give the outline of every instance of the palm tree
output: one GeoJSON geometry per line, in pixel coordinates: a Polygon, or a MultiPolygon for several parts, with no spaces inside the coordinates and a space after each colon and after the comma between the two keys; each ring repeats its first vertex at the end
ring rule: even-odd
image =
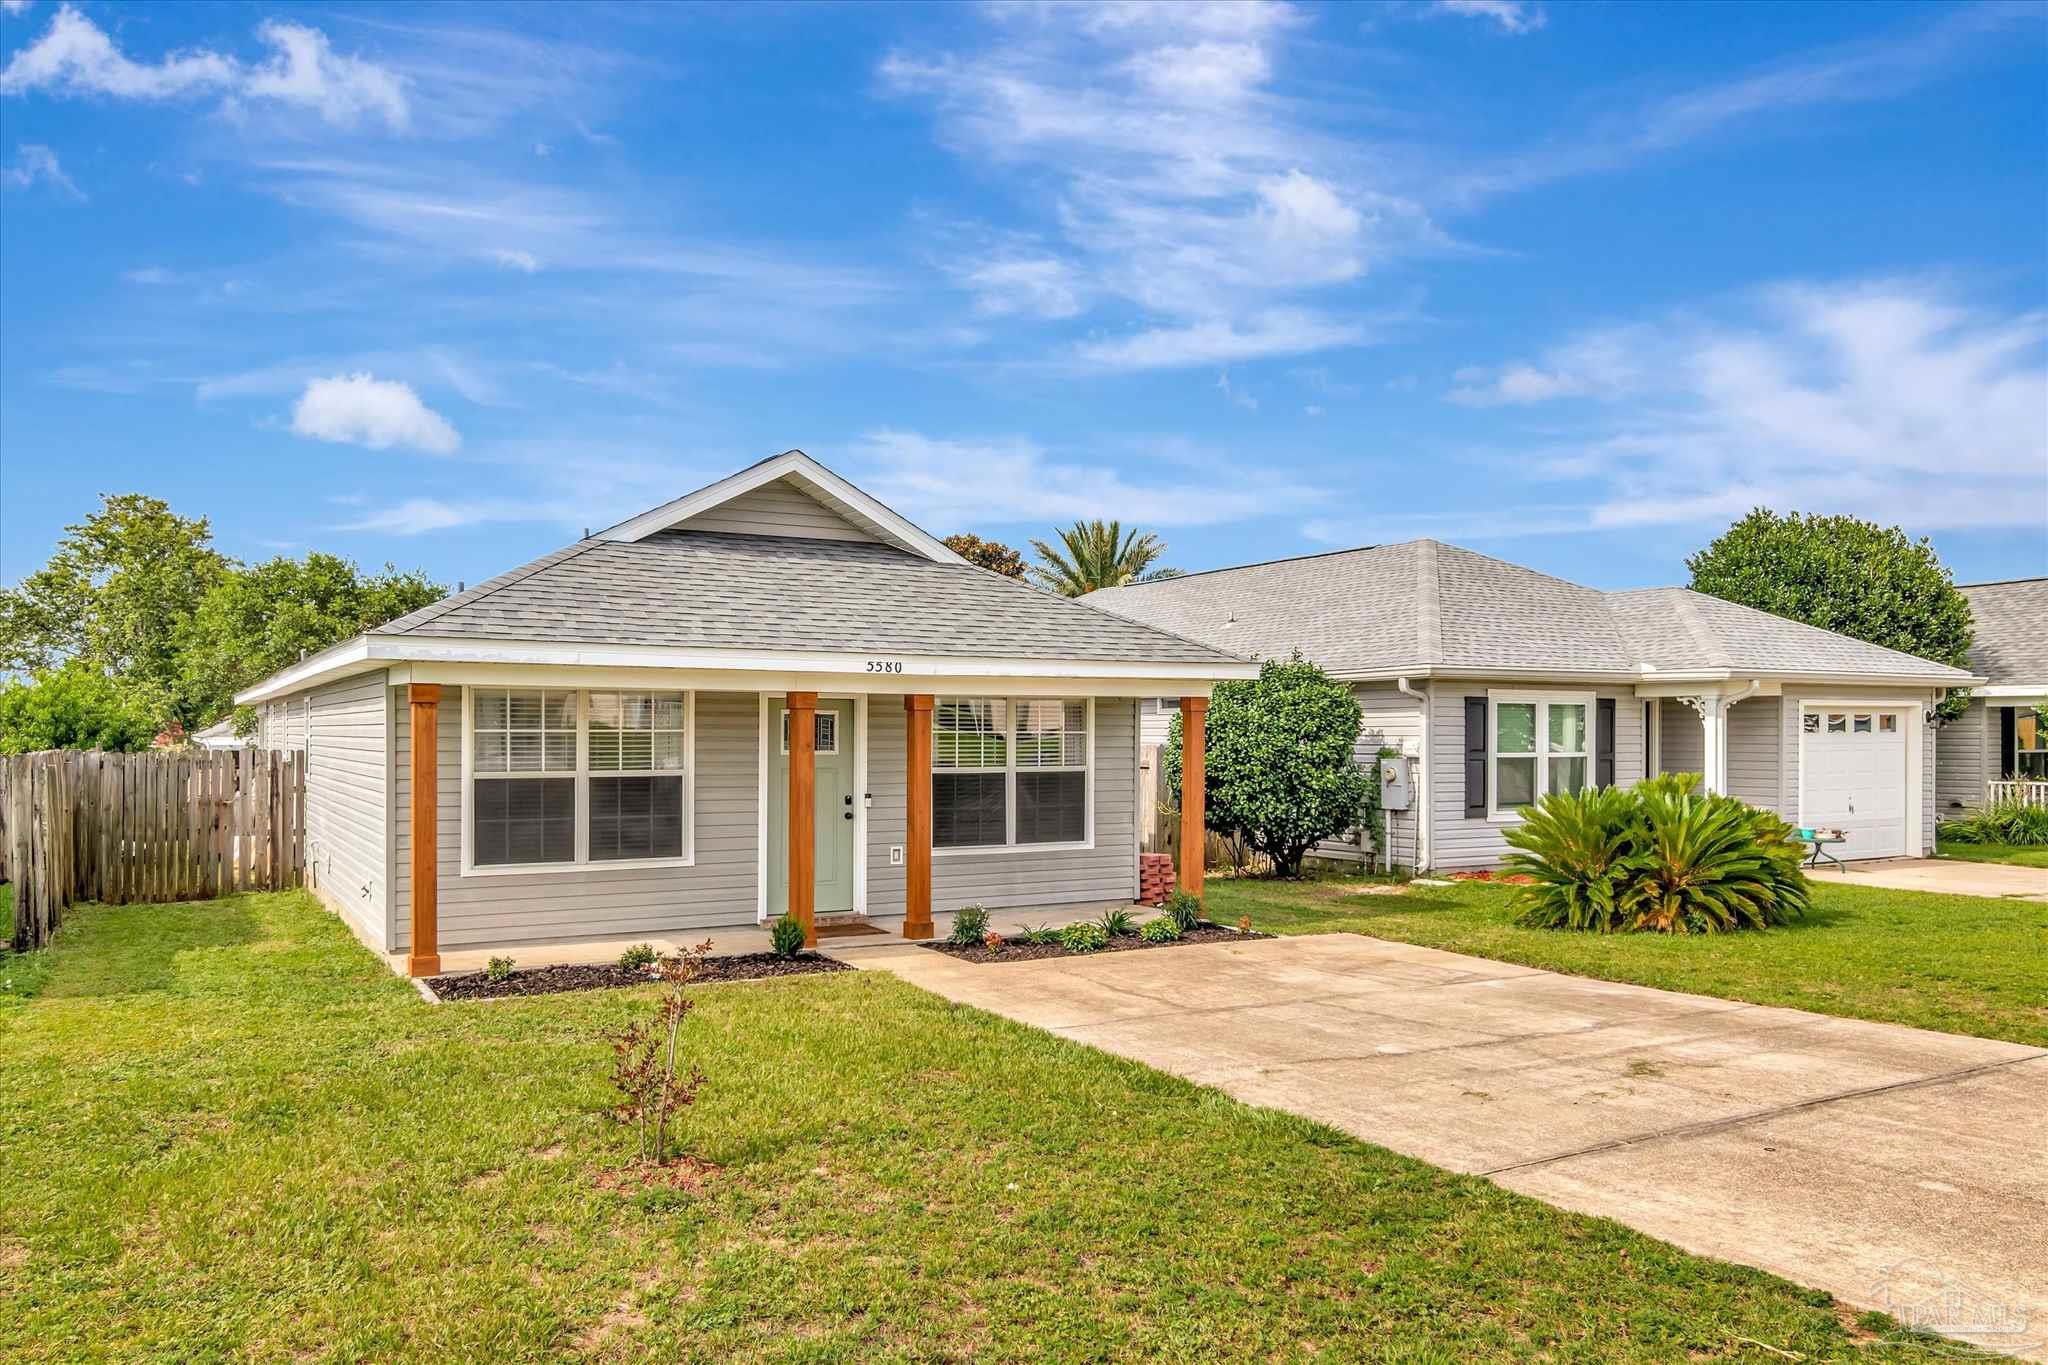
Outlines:
{"type": "Polygon", "coordinates": [[[1037,538],[1030,542],[1040,561],[1029,570],[1035,583],[1063,596],[1078,597],[1096,590],[1179,576],[1179,569],[1152,567],[1167,548],[1154,534],[1135,530],[1124,532],[1119,521],[1104,522],[1099,520],[1082,521],[1058,533],[1065,553],[1037,538]]]}

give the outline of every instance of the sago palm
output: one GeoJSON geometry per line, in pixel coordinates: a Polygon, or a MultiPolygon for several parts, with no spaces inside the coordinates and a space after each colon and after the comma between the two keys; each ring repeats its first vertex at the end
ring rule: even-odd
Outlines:
{"type": "Polygon", "coordinates": [[[1152,568],[1167,547],[1155,534],[1134,530],[1125,533],[1119,521],[1104,522],[1098,519],[1080,522],[1059,532],[1061,549],[1036,538],[1030,542],[1040,561],[1029,570],[1036,584],[1067,597],[1079,597],[1095,590],[1177,576],[1179,571],[1167,568],[1152,568]]]}

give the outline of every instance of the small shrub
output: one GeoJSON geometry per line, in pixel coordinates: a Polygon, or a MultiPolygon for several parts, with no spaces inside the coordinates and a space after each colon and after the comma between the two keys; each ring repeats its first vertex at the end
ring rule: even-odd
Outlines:
{"type": "Polygon", "coordinates": [[[1022,930],[1016,935],[1020,942],[1028,945],[1041,946],[1055,944],[1061,942],[1061,931],[1048,924],[1022,930]]]}
{"type": "Polygon", "coordinates": [[[1081,921],[1066,926],[1058,933],[1058,940],[1063,948],[1070,953],[1091,953],[1105,948],[1109,940],[1109,933],[1099,921],[1081,921]]]}
{"type": "Polygon", "coordinates": [[[963,906],[955,914],[948,941],[955,946],[970,946],[982,942],[990,932],[989,911],[979,903],[963,906]]]}
{"type": "Polygon", "coordinates": [[[776,957],[787,959],[795,956],[805,948],[805,934],[803,925],[792,916],[784,915],[776,920],[770,929],[770,948],[776,957]]]}
{"type": "Polygon", "coordinates": [[[1202,921],[1202,906],[1200,898],[1184,890],[1176,890],[1167,898],[1162,907],[1163,914],[1172,921],[1183,934],[1192,930],[1202,921]]]}
{"type": "Polygon", "coordinates": [[[998,950],[1004,945],[1005,941],[1002,935],[991,930],[983,939],[982,946],[992,952],[998,950]]]}
{"type": "Polygon", "coordinates": [[[1252,931],[1252,923],[1251,918],[1248,914],[1241,916],[1237,926],[1239,932],[1247,934],[1252,931]]]}
{"type": "Polygon", "coordinates": [[[656,950],[649,943],[641,943],[630,946],[619,957],[619,966],[626,971],[644,971],[653,965],[657,958],[656,950]]]}
{"type": "Polygon", "coordinates": [[[1805,850],[1785,821],[1727,795],[1697,793],[1697,778],[1689,774],[1648,780],[1630,790],[1608,789],[1546,795],[1506,837],[1514,849],[1506,865],[1535,879],[1517,897],[1524,926],[1615,932],[1707,933],[1770,927],[1805,913],[1810,892],[1801,864],[1805,850]]]}
{"type": "Polygon", "coordinates": [[[692,1065],[686,1073],[680,1066],[680,1036],[683,1023],[695,1005],[687,989],[711,951],[710,940],[657,960],[657,975],[664,989],[652,1015],[598,1035],[612,1047],[614,1061],[610,1078],[620,1097],[610,1112],[615,1119],[636,1129],[640,1159],[659,1165],[666,1159],[670,1120],[693,1102],[707,1078],[701,1069],[692,1065]]]}
{"type": "Polygon", "coordinates": [[[1134,915],[1127,907],[1112,907],[1104,911],[1099,922],[1110,937],[1128,937],[1138,932],[1137,925],[1134,915]]]}
{"type": "Polygon", "coordinates": [[[2048,845],[2048,807],[2033,806],[2010,800],[1996,803],[1941,823],[1938,827],[1938,838],[1952,843],[1989,844],[2035,847],[2048,845]]]}
{"type": "Polygon", "coordinates": [[[1140,932],[1141,939],[1148,943],[1165,943],[1177,941],[1183,936],[1183,930],[1170,918],[1162,916],[1146,922],[1140,932]]]}
{"type": "Polygon", "coordinates": [[[488,959],[485,969],[486,979],[493,982],[501,982],[507,980],[512,975],[516,965],[513,958],[502,956],[495,956],[488,959]]]}

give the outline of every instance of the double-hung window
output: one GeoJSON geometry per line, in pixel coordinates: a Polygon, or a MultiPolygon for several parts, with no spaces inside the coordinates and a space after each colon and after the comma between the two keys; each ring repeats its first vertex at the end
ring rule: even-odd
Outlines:
{"type": "Polygon", "coordinates": [[[933,707],[933,843],[937,850],[1083,844],[1090,838],[1092,704],[1086,699],[1041,698],[938,698],[933,707]]]}
{"type": "Polygon", "coordinates": [[[489,869],[613,862],[683,860],[689,855],[687,782],[689,697],[677,691],[580,691],[564,689],[476,688],[469,693],[467,867],[489,869]]]}
{"type": "Polygon", "coordinates": [[[1489,750],[1492,817],[1505,818],[1521,807],[1533,805],[1543,793],[1582,792],[1589,785],[1595,709],[1592,697],[1579,695],[1557,696],[1523,693],[1493,693],[1491,699],[1489,750]]]}
{"type": "Polygon", "coordinates": [[[477,689],[471,700],[472,858],[476,866],[573,862],[576,843],[577,693],[566,690],[477,689]]]}
{"type": "Polygon", "coordinates": [[[2014,711],[2014,777],[2030,780],[2048,780],[2048,724],[2044,724],[2042,710],[2022,706],[2014,711]]]}

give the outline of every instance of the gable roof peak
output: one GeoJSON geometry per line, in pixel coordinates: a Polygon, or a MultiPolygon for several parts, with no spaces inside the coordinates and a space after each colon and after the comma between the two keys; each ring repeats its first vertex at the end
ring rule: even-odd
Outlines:
{"type": "Polygon", "coordinates": [[[969,563],[933,536],[800,449],[794,448],[757,462],[733,474],[596,533],[592,540],[637,542],[769,484],[785,479],[798,485],[803,492],[856,527],[884,543],[940,564],[965,566],[969,563]]]}

